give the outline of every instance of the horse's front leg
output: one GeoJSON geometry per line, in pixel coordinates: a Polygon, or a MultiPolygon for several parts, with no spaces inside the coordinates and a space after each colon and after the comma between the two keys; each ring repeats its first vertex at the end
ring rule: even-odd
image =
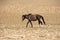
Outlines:
{"type": "Polygon", "coordinates": [[[26,27],[28,26],[29,22],[28,20],[26,27]]]}
{"type": "Polygon", "coordinates": [[[31,25],[31,27],[33,27],[32,23],[33,22],[29,21],[31,25]]]}

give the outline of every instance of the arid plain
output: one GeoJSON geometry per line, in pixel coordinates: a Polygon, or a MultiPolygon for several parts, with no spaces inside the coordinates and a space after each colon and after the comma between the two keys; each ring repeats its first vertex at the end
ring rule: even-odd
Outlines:
{"type": "Polygon", "coordinates": [[[0,0],[0,40],[60,40],[60,0],[45,0],[47,1],[43,0],[0,0]],[[27,20],[22,21],[22,15],[24,14],[28,14],[29,13],[42,15],[44,17],[46,24],[47,25],[41,25],[39,26],[37,21],[33,22],[33,26],[34,26],[32,29],[30,23],[29,25],[26,29],[26,26],[27,20]]]}

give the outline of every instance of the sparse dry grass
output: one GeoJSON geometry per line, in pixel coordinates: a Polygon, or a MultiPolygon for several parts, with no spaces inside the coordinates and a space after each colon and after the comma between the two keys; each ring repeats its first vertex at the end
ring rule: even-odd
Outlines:
{"type": "Polygon", "coordinates": [[[46,1],[41,0],[37,0],[39,1],[35,0],[31,1],[33,0],[7,0],[3,1],[5,0],[0,0],[0,40],[60,40],[60,5],[59,4],[60,2],[53,0],[54,1],[50,0],[52,1],[48,0],[47,1],[45,0],[46,1]],[[38,14],[44,16],[44,18],[46,22],[47,25],[40,25],[40,28],[37,22],[33,22],[33,26],[35,27],[31,28],[30,26],[30,24],[28,28],[25,27],[25,26],[27,22],[27,21],[26,19],[23,23],[22,20],[22,15],[25,14],[29,14],[27,13],[38,14]],[[52,25],[49,25],[50,24],[52,25]]]}
{"type": "Polygon", "coordinates": [[[32,28],[31,27],[25,28],[27,27],[18,27],[18,24],[16,28],[16,24],[15,26],[11,26],[14,28],[10,28],[10,25],[8,28],[8,25],[2,25],[2,27],[0,24],[0,40],[60,40],[60,25],[40,25],[40,27],[37,27],[37,25],[32,28]],[[5,27],[7,26],[7,28],[5,27]],[[4,27],[3,28],[3,26],[4,26],[4,27]]]}

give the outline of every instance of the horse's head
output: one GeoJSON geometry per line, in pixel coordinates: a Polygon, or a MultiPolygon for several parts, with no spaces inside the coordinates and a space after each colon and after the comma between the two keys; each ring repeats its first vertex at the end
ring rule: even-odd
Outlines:
{"type": "Polygon", "coordinates": [[[27,15],[22,15],[22,21],[24,21],[27,17],[27,15]]]}
{"type": "Polygon", "coordinates": [[[29,15],[32,15],[30,14],[24,14],[26,15],[22,15],[22,21],[26,20],[24,19],[29,19],[29,15]]]}
{"type": "Polygon", "coordinates": [[[22,21],[24,21],[25,17],[25,15],[22,15],[22,21]]]}

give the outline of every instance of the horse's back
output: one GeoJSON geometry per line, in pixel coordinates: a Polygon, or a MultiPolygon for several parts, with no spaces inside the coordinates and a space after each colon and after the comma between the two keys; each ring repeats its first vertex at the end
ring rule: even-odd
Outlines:
{"type": "Polygon", "coordinates": [[[30,20],[35,21],[36,21],[36,15],[32,15],[34,14],[30,15],[29,14],[30,20]]]}

